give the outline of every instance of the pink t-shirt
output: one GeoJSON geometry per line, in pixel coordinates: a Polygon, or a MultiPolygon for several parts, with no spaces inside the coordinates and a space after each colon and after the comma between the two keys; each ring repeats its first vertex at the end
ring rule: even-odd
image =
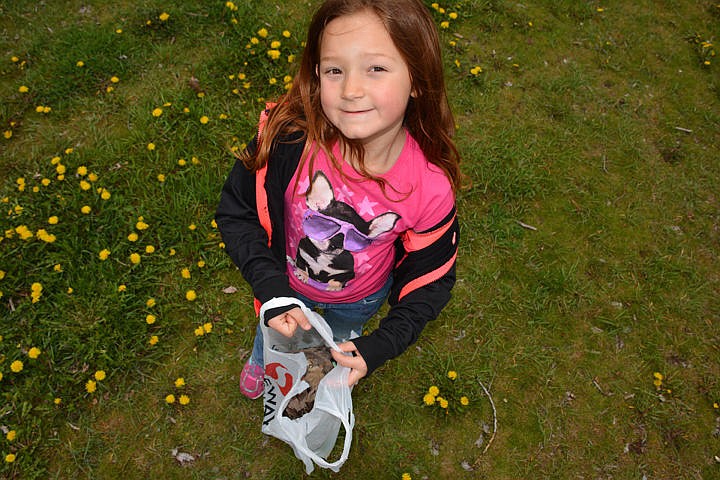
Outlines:
{"type": "MultiPolygon", "coordinates": [[[[454,197],[449,180],[441,170],[427,161],[416,141],[408,133],[402,152],[393,167],[381,177],[387,182],[385,194],[375,181],[351,181],[361,178],[350,164],[342,162],[344,174],[351,180],[346,180],[335,170],[327,156],[321,150],[316,154],[311,178],[306,163],[302,171],[297,170],[285,194],[285,223],[287,262],[290,285],[294,290],[316,301],[328,303],[348,303],[357,301],[377,291],[383,286],[394,266],[394,241],[404,232],[411,229],[420,232],[430,229],[447,216],[454,204],[454,197]],[[306,194],[312,184],[310,195],[306,194]]],[[[332,153],[340,159],[339,145],[335,145],[332,153]]]]}

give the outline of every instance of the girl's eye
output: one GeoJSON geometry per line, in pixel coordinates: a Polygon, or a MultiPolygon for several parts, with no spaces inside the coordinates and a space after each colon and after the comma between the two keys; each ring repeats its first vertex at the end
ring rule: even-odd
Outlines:
{"type": "Polygon", "coordinates": [[[373,72],[382,72],[386,71],[386,68],[381,66],[374,66],[369,69],[373,72]]]}
{"type": "Polygon", "coordinates": [[[328,75],[339,75],[343,72],[338,68],[332,67],[331,68],[327,68],[325,69],[325,73],[328,75]]]}

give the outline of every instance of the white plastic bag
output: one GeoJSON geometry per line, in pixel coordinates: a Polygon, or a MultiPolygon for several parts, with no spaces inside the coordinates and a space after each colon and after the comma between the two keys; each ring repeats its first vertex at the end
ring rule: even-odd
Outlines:
{"type": "Polygon", "coordinates": [[[284,297],[273,299],[263,304],[260,313],[261,320],[266,310],[280,306],[292,304],[299,306],[313,327],[307,331],[297,328],[295,335],[289,338],[260,322],[263,334],[265,371],[264,384],[264,414],[262,432],[275,437],[289,444],[298,458],[305,464],[307,475],[314,471],[314,464],[337,472],[348,458],[355,419],[353,414],[351,392],[348,382],[349,368],[337,365],[323,377],[318,386],[312,410],[299,418],[293,419],[282,416],[289,401],[309,387],[308,383],[301,380],[307,369],[307,362],[304,354],[299,350],[324,345],[340,352],[333,339],[332,330],[322,316],[306,307],[300,300],[284,297]],[[346,430],[341,457],[332,463],[326,458],[334,448],[341,426],[346,430]]]}

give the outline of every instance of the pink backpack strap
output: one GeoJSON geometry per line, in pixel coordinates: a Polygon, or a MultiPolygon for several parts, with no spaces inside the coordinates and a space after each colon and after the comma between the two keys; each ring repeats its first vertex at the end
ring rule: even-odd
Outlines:
{"type": "MultiPolygon", "coordinates": [[[[258,214],[260,223],[268,235],[268,246],[271,246],[272,232],[272,225],[270,219],[267,196],[265,188],[265,183],[267,172],[267,163],[256,172],[256,201],[258,214]]],[[[263,132],[268,120],[270,109],[277,104],[268,102],[265,109],[261,112],[258,125],[258,148],[262,137],[263,132]]]]}

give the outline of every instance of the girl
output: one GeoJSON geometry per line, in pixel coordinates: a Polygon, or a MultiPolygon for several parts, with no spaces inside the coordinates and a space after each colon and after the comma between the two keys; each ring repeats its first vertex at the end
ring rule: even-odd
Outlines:
{"type": "MultiPolygon", "coordinates": [[[[458,236],[454,194],[460,184],[459,155],[452,141],[454,125],[445,90],[438,36],[433,20],[421,0],[325,0],[311,21],[300,67],[292,88],[276,107],[266,110],[262,129],[230,172],[215,217],[228,253],[251,286],[258,304],[275,297],[296,297],[310,308],[321,309],[342,350],[352,355],[332,354],[337,363],[350,368],[350,386],[405,350],[415,341],[428,321],[435,319],[448,301],[454,283],[458,236]],[[387,297],[391,309],[373,332],[350,340],[378,310],[387,297]]],[[[258,326],[252,354],[242,370],[240,386],[243,394],[253,399],[263,394],[263,339],[258,326]]],[[[311,328],[299,307],[292,305],[265,311],[265,324],[289,337],[298,328],[311,328]]]]}

